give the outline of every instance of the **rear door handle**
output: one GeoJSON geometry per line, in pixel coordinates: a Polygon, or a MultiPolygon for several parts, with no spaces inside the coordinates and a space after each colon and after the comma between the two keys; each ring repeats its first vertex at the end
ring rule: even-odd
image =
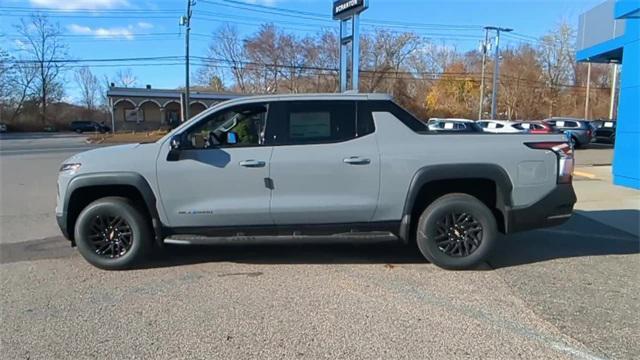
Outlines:
{"type": "Polygon", "coordinates": [[[245,167],[249,167],[253,168],[258,167],[264,167],[266,163],[264,161],[254,160],[244,160],[239,162],[239,165],[245,167]]]}
{"type": "Polygon", "coordinates": [[[345,158],[344,157],[343,162],[347,164],[359,165],[363,165],[370,164],[371,160],[367,158],[363,158],[358,156],[350,156],[352,157],[345,158]]]}

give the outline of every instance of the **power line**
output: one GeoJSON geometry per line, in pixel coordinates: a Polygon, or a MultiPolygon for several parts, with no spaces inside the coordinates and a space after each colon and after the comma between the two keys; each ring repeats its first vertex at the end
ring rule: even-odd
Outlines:
{"type": "MultiPolygon", "coordinates": [[[[71,63],[94,62],[112,62],[135,61],[165,60],[170,59],[182,59],[182,56],[158,56],[154,57],[140,57],[118,58],[109,58],[87,59],[50,59],[43,62],[50,63],[71,63]]],[[[34,60],[27,60],[24,59],[20,60],[11,60],[7,62],[9,63],[20,64],[39,63],[42,61],[34,60]]]]}
{"type": "MultiPolygon", "coordinates": [[[[200,0],[204,3],[221,6],[234,8],[253,12],[264,13],[287,17],[304,18],[318,21],[333,22],[329,14],[323,14],[269,6],[232,0],[220,0],[216,1],[208,0],[200,0]]],[[[482,26],[478,25],[433,24],[423,23],[413,23],[385,20],[363,19],[362,22],[366,24],[379,25],[383,24],[390,27],[410,27],[413,29],[419,28],[426,29],[459,30],[469,31],[482,29],[482,26]]]]}
{"type": "MultiPolygon", "coordinates": [[[[64,63],[67,68],[75,68],[87,66],[94,67],[127,67],[150,66],[175,66],[180,65],[184,66],[184,62],[176,62],[182,60],[182,56],[158,56],[156,57],[116,58],[82,59],[55,59],[50,62],[64,63]],[[107,62],[118,62],[115,64],[104,64],[107,62]]],[[[421,72],[402,70],[379,70],[366,68],[359,71],[365,74],[371,74],[385,78],[409,80],[426,80],[431,81],[446,80],[480,82],[478,78],[481,74],[477,72],[421,72]]],[[[315,71],[317,75],[328,75],[332,73],[337,74],[339,70],[337,67],[308,66],[302,65],[273,64],[247,61],[239,61],[236,63],[245,66],[250,66],[280,69],[315,71]]],[[[514,75],[500,74],[500,80],[507,79],[519,82],[521,86],[536,88],[548,88],[553,87],[582,89],[586,86],[567,84],[549,84],[545,81],[522,79],[514,75]]],[[[194,61],[190,61],[191,64],[220,68],[234,69],[235,65],[233,61],[225,59],[204,57],[205,56],[193,56],[194,61]]],[[[8,60],[7,64],[18,64],[37,67],[39,62],[32,60],[8,60]]],[[[609,87],[600,86],[593,89],[609,89],[609,87]]]]}
{"type": "Polygon", "coordinates": [[[174,14],[182,10],[178,9],[101,9],[83,8],[65,9],[42,7],[30,7],[8,6],[0,6],[0,10],[10,10],[32,12],[52,12],[67,13],[82,12],[105,13],[133,13],[137,12],[144,13],[167,13],[174,14]]]}

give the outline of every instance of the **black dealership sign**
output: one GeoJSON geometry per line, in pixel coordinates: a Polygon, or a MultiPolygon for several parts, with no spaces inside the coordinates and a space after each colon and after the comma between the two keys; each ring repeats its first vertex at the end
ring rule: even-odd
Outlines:
{"type": "Polygon", "coordinates": [[[338,19],[344,19],[361,12],[368,7],[368,0],[338,0],[333,3],[333,18],[337,20],[338,19]]]}

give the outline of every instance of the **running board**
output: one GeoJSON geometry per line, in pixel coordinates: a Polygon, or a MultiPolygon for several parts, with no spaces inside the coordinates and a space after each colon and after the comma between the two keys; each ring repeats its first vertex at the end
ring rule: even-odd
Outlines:
{"type": "Polygon", "coordinates": [[[164,239],[165,244],[185,245],[228,244],[239,242],[272,243],[280,243],[303,242],[309,241],[321,243],[342,242],[346,240],[356,240],[354,241],[373,240],[378,241],[397,240],[396,236],[390,232],[349,232],[330,235],[300,235],[295,233],[291,235],[263,236],[247,236],[239,233],[234,236],[221,236],[183,235],[176,234],[164,239]]]}

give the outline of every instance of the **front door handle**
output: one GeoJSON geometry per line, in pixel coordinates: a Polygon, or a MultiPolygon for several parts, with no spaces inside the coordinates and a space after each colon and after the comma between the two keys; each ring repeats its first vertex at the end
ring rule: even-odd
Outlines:
{"type": "Polygon", "coordinates": [[[240,161],[239,164],[240,166],[253,168],[258,167],[264,167],[266,163],[264,161],[254,160],[242,160],[244,161],[240,161]]]}
{"type": "Polygon", "coordinates": [[[370,164],[371,160],[367,158],[363,158],[358,156],[350,156],[352,157],[345,158],[344,157],[343,162],[347,164],[359,165],[363,165],[370,164]]]}

